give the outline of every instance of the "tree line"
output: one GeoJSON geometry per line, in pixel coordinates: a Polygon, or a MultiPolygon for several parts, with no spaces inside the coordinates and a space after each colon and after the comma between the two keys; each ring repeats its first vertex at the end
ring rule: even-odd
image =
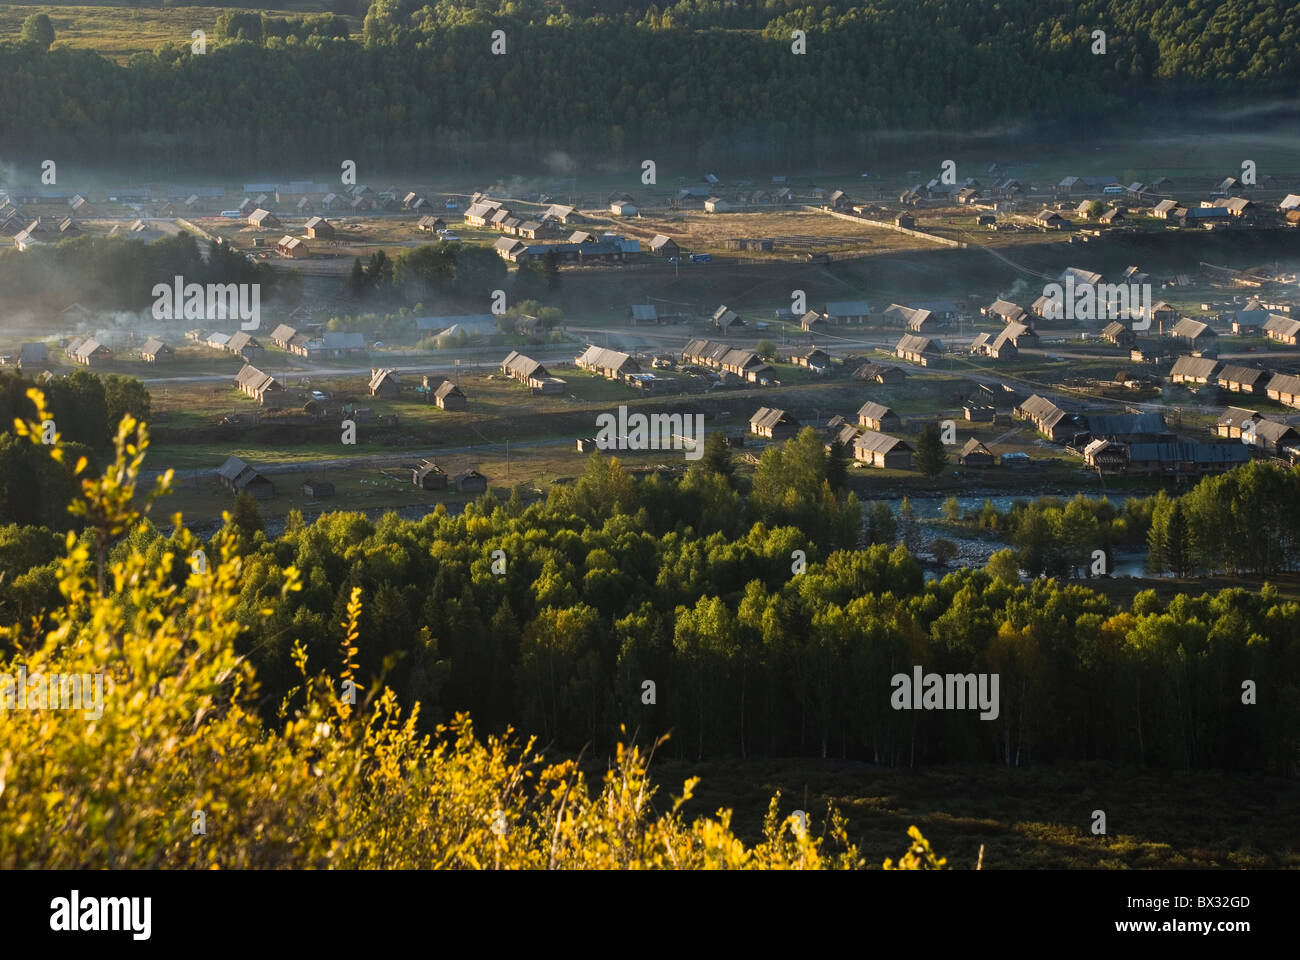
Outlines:
{"type": "MultiPolygon", "coordinates": [[[[418,521],[335,512],[308,524],[292,514],[283,535],[270,540],[247,508],[233,533],[242,562],[236,615],[244,628],[238,647],[258,668],[262,709],[272,713],[295,682],[295,644],[317,662],[335,663],[338,629],[356,587],[366,599],[356,657],[359,678],[383,677],[406,704],[418,700],[431,723],[467,709],[487,732],[513,724],[565,749],[609,749],[623,726],[649,737],[673,730],[669,749],[687,757],[808,755],[856,758],[891,765],[955,761],[1019,764],[1088,759],[1184,768],[1253,769],[1294,776],[1300,724],[1300,605],[1270,587],[1161,601],[1146,591],[1126,609],[1095,591],[1040,578],[1023,584],[1005,553],[986,569],[965,568],[930,582],[903,544],[863,546],[862,510],[853,496],[832,490],[820,448],[804,435],[765,453],[749,489],[733,474],[725,448],[716,444],[680,481],[637,480],[614,459],[594,454],[582,478],[537,503],[485,496],[454,517],[441,507],[418,521]],[[891,677],[918,665],[933,673],[998,673],[1002,701],[996,721],[963,711],[897,711],[890,705],[891,677]],[[301,573],[301,590],[284,591],[290,569],[301,573]],[[1257,686],[1257,703],[1243,704],[1246,680],[1257,686]]],[[[115,545],[113,557],[184,555],[181,533],[144,526],[115,545]]],[[[52,565],[6,573],[28,576],[24,611],[58,605],[57,578],[52,565]]],[[[187,571],[177,568],[173,580],[183,590],[187,571]]]]}
{"type": "Polygon", "coordinates": [[[1176,0],[1006,0],[994,7],[957,0],[886,0],[866,6],[689,0],[670,5],[512,0],[478,3],[378,0],[367,11],[361,37],[346,37],[338,16],[279,20],[254,14],[225,14],[205,55],[192,54],[188,35],[119,66],[91,52],[27,41],[0,45],[0,69],[8,80],[0,94],[0,136],[36,157],[59,155],[111,164],[128,158],[222,169],[230,155],[213,144],[236,144],[247,164],[270,164],[304,152],[391,164],[460,163],[467,171],[484,158],[536,161],[537,153],[638,164],[647,155],[694,165],[798,163],[810,154],[841,162],[871,160],[881,131],[951,129],[1033,120],[1041,132],[1071,132],[1120,108],[1161,114],[1214,97],[1288,92],[1300,76],[1300,53],[1284,39],[1300,30],[1300,11],[1276,0],[1214,0],[1191,9],[1176,0]],[[1092,32],[1107,31],[1106,55],[1092,54],[1092,32]],[[491,53],[491,30],[505,31],[505,54],[491,53]],[[806,33],[807,54],[792,54],[792,31],[806,33]]]}
{"type": "Polygon", "coordinates": [[[151,309],[156,299],[152,291],[157,283],[172,285],[175,276],[182,276],[185,283],[260,283],[263,301],[279,295],[290,299],[301,287],[301,277],[277,272],[266,263],[253,263],[224,244],[211,244],[206,258],[199,250],[196,239],[188,232],[147,242],[127,237],[78,237],[20,252],[15,247],[0,253],[0,288],[5,289],[11,309],[55,313],[75,302],[92,303],[101,311],[137,312],[151,309]]]}

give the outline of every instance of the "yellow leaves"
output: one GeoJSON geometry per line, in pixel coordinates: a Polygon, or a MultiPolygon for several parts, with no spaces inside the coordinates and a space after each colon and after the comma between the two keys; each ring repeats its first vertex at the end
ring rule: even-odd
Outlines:
{"type": "Polygon", "coordinates": [[[883,864],[884,870],[939,870],[946,869],[946,858],[936,858],[928,842],[915,825],[909,827],[908,834],[914,842],[896,864],[892,859],[886,859],[883,864]]]}

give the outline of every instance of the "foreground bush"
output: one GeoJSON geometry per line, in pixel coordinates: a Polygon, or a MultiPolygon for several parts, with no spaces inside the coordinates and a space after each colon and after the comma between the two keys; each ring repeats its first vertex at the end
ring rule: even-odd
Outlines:
{"type": "MultiPolygon", "coordinates": [[[[403,713],[391,689],[356,687],[353,677],[362,596],[355,588],[340,635],[343,670],[337,678],[313,671],[302,645],[293,649],[301,681],[282,702],[275,724],[261,719],[256,671],[235,649],[241,560],[230,524],[205,555],[174,518],[184,553],[167,553],[153,566],[134,550],[110,561],[108,546],[139,528],[154,497],[168,490],[170,473],[160,479],[141,512],[133,504],[148,431],[128,415],[118,428],[116,461],[101,478],[81,480],[84,496],[73,508],[88,524],[80,540],[70,533],[57,578],[63,605],[45,620],[3,629],[4,641],[18,652],[0,665],[7,676],[102,676],[102,709],[6,709],[0,719],[0,868],[854,868],[864,864],[833,810],[821,830],[780,815],[773,797],[761,843],[747,848],[730,830],[730,811],[688,822],[680,812],[696,781],[690,780],[666,809],[657,808],[645,751],[620,745],[601,784],[589,784],[574,762],[547,763],[530,742],[476,737],[465,714],[428,736],[417,731],[418,708],[403,713]],[[192,570],[181,589],[172,569],[182,563],[192,570]]],[[[935,867],[943,862],[909,853],[902,866],[935,867]]],[[[283,570],[283,593],[299,590],[298,571],[283,570]]],[[[19,432],[39,442],[36,423],[18,424],[19,432]]],[[[45,419],[44,399],[33,390],[39,420],[45,419]]],[[[64,448],[56,441],[48,450],[60,462],[64,448]]]]}

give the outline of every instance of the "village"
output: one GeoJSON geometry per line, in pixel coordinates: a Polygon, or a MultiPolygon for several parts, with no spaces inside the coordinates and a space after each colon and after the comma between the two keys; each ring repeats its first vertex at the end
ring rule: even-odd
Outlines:
{"type": "MultiPolygon", "coordinates": [[[[576,182],[550,184],[568,203],[543,190],[511,200],[503,183],[483,192],[328,185],[312,181],[114,191],[96,199],[40,188],[0,193],[0,231],[21,253],[79,235],[149,239],[184,233],[304,278],[296,304],[264,305],[257,330],[226,317],[114,323],[91,305],[72,303],[31,323],[47,336],[14,341],[0,361],[46,379],[79,367],[140,377],[154,394],[157,444],[191,489],[191,507],[213,517],[232,493],[248,492],[275,514],[336,499],[365,506],[416,509],[524,486],[536,496],[582,471],[574,456],[592,450],[595,417],[619,404],[705,417],[750,469],[764,448],[811,427],[860,470],[853,483],[886,497],[912,481],[917,436],[927,424],[942,425],[950,468],[925,481],[936,488],[1085,490],[1184,484],[1260,457],[1300,460],[1300,291],[1279,250],[1300,235],[1300,179],[1267,175],[1154,177],[1148,182],[1072,176],[1048,180],[1008,175],[994,163],[959,181],[947,163],[930,179],[913,172],[833,188],[790,175],[725,183],[712,173],[667,187],[576,196],[576,182]],[[432,244],[485,246],[510,266],[548,261],[561,271],[560,292],[530,314],[487,301],[401,311],[381,336],[350,323],[343,277],[358,257],[432,244]],[[894,266],[991,255],[982,269],[959,260],[944,284],[885,280],[894,266]],[[1194,259],[1200,236],[1218,251],[1269,249],[1246,267],[1194,259]],[[1087,291],[1092,305],[1062,299],[1051,290],[1087,291]]],[[[634,469],[679,476],[687,464],[632,449],[622,454],[634,469]]]]}

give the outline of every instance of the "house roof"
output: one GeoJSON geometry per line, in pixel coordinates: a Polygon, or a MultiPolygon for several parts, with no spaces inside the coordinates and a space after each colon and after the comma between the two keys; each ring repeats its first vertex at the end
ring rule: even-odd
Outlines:
{"type": "Polygon", "coordinates": [[[854,448],[876,453],[886,454],[895,450],[909,451],[913,449],[902,439],[873,431],[865,431],[854,442],[854,448]]]}
{"type": "Polygon", "coordinates": [[[1236,383],[1248,385],[1253,385],[1268,374],[1266,370],[1242,365],[1226,365],[1218,372],[1218,381],[1223,382],[1236,383]]]}
{"type": "Polygon", "coordinates": [[[1286,439],[1300,439],[1300,434],[1290,424],[1262,418],[1256,422],[1256,435],[1263,438],[1273,444],[1277,444],[1286,439]]]}
{"type": "Polygon", "coordinates": [[[1088,429],[1095,436],[1155,435],[1162,435],[1170,432],[1162,415],[1158,413],[1140,413],[1136,414],[1090,414],[1085,417],[1088,429]]]}
{"type": "Polygon", "coordinates": [[[503,362],[504,366],[514,375],[529,379],[548,376],[548,371],[540,362],[512,350],[503,362]]]}
{"type": "Polygon", "coordinates": [[[910,327],[914,328],[923,324],[931,315],[931,311],[894,303],[884,310],[885,317],[897,317],[901,319],[910,327]]]}
{"type": "Polygon", "coordinates": [[[373,392],[380,387],[387,381],[391,381],[395,385],[400,385],[400,378],[394,369],[390,368],[377,368],[372,371],[370,379],[368,383],[368,388],[373,392]]]}
{"type": "Polygon", "coordinates": [[[937,353],[942,352],[939,343],[932,339],[912,334],[903,335],[896,346],[896,350],[913,353],[937,353]]]}
{"type": "Polygon", "coordinates": [[[271,332],[271,338],[273,341],[278,340],[286,342],[292,339],[297,335],[296,329],[288,325],[281,323],[271,332]]]}
{"type": "Polygon", "coordinates": [[[725,328],[735,323],[740,320],[739,315],[724,304],[716,310],[711,319],[716,324],[725,328]]]}
{"type": "Polygon", "coordinates": [[[1251,455],[1245,445],[1237,442],[1216,444],[1185,441],[1163,441],[1154,443],[1135,443],[1130,445],[1130,460],[1167,463],[1184,462],[1207,464],[1234,464],[1250,461],[1251,455]]]}
{"type": "Polygon", "coordinates": [[[867,401],[858,411],[858,417],[873,420],[879,420],[887,416],[893,415],[893,411],[887,406],[874,401],[867,401]]]}
{"type": "Polygon", "coordinates": [[[989,312],[999,317],[1005,321],[1015,321],[1024,315],[1026,311],[1021,307],[1016,304],[1006,300],[998,299],[989,307],[989,312]]]}
{"type": "Polygon", "coordinates": [[[1111,322],[1101,329],[1101,335],[1105,337],[1115,337],[1121,334],[1127,329],[1126,325],[1118,321],[1111,322]]]}
{"type": "Polygon", "coordinates": [[[161,339],[155,337],[151,337],[146,340],[141,349],[141,354],[155,354],[166,345],[161,339]]]}
{"type": "Polygon", "coordinates": [[[1085,284],[1092,285],[1098,284],[1102,279],[1102,274],[1097,272],[1089,271],[1082,268],[1072,267],[1067,267],[1060,275],[1058,279],[1061,284],[1065,284],[1070,277],[1073,277],[1075,285],[1085,284]]]}
{"type": "Polygon", "coordinates": [[[1221,426],[1235,426],[1239,427],[1250,421],[1255,421],[1261,419],[1261,415],[1257,411],[1249,410],[1244,408],[1228,407],[1217,423],[1221,426]]]}
{"type": "Polygon", "coordinates": [[[1278,373],[1271,378],[1267,385],[1266,390],[1270,392],[1278,392],[1293,395],[1300,395],[1300,376],[1278,373]]]}
{"type": "Polygon", "coordinates": [[[970,437],[960,452],[960,456],[967,456],[973,453],[980,453],[992,456],[992,452],[984,444],[974,437],[970,437]]]}
{"type": "Polygon", "coordinates": [[[75,351],[74,356],[80,358],[87,358],[93,355],[100,350],[107,350],[107,348],[96,339],[92,337],[82,341],[75,351]]]}
{"type": "Polygon", "coordinates": [[[870,308],[867,301],[857,300],[859,301],[845,301],[827,302],[825,306],[825,312],[829,317],[846,316],[864,316],[870,314],[870,308]]]}
{"type": "Polygon", "coordinates": [[[1300,320],[1276,314],[1270,314],[1264,325],[1264,330],[1285,337],[1293,337],[1300,333],[1300,320]]]}
{"type": "Polygon", "coordinates": [[[1171,336],[1189,339],[1195,339],[1207,333],[1214,334],[1206,323],[1188,317],[1184,317],[1178,321],[1170,331],[1171,336]]]}
{"type": "Polygon", "coordinates": [[[435,398],[442,399],[453,395],[463,397],[465,396],[462,390],[456,384],[449,380],[445,380],[435,391],[435,398]]]}
{"type": "Polygon", "coordinates": [[[320,336],[320,341],[326,349],[355,349],[364,348],[365,342],[363,334],[358,332],[325,332],[320,336]]]}
{"type": "Polygon", "coordinates": [[[1165,199],[1156,204],[1154,208],[1154,212],[1167,213],[1179,207],[1177,201],[1170,199],[1165,199]]]}
{"type": "Polygon", "coordinates": [[[1171,377],[1177,377],[1184,376],[1198,378],[1212,378],[1219,365],[1219,361],[1211,358],[1199,358],[1188,356],[1181,356],[1175,362],[1171,371],[1171,377]]]}
{"type": "Polygon", "coordinates": [[[798,426],[798,421],[784,410],[775,408],[760,407],[750,419],[751,428],[771,428],[783,423],[798,426]]]}
{"type": "Polygon", "coordinates": [[[283,389],[283,385],[272,376],[261,371],[257,368],[246,364],[236,376],[236,382],[242,387],[258,393],[268,390],[283,389]]]}
{"type": "Polygon", "coordinates": [[[255,347],[261,346],[258,341],[246,332],[240,331],[232,335],[226,345],[228,349],[234,352],[240,352],[245,348],[250,346],[255,347]]]}
{"type": "Polygon", "coordinates": [[[591,345],[578,358],[578,364],[583,365],[588,365],[603,369],[612,369],[616,371],[620,371],[627,366],[639,368],[635,360],[628,354],[608,348],[591,345]]]}

